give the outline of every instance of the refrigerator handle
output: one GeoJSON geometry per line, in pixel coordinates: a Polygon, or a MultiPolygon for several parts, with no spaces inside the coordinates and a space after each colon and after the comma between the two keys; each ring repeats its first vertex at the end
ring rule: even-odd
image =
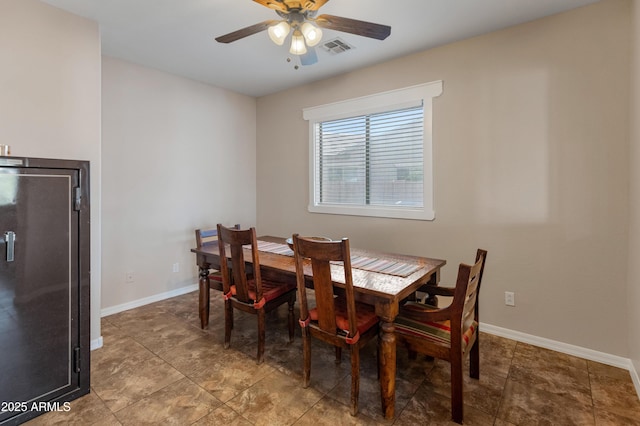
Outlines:
{"type": "Polygon", "coordinates": [[[4,240],[6,244],[6,261],[9,262],[13,262],[14,260],[14,253],[15,237],[15,233],[12,231],[7,231],[4,235],[4,240]]]}

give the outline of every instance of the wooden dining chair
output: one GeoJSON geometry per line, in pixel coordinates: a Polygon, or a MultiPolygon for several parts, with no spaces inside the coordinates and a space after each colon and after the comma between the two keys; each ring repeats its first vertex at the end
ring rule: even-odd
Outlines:
{"type": "MultiPolygon", "coordinates": [[[[218,241],[218,233],[217,229],[211,229],[205,230],[197,229],[195,230],[196,242],[196,247],[203,247],[216,245],[217,247],[218,241]]],[[[210,288],[217,290],[222,291],[222,276],[219,270],[210,270],[209,277],[210,284],[210,288]]],[[[232,229],[240,229],[240,224],[236,224],[232,229]]]]}
{"type": "MultiPolygon", "coordinates": [[[[199,312],[201,327],[204,329],[208,323],[210,308],[210,303],[206,288],[202,286],[203,278],[201,275],[201,284],[199,290],[199,312]]],[[[217,229],[209,229],[205,230],[197,229],[195,231],[196,247],[217,246],[218,233],[217,229]]],[[[211,269],[207,273],[209,284],[209,288],[220,291],[223,291],[222,280],[222,276],[219,270],[211,269]]],[[[240,229],[240,224],[236,224],[233,229],[240,229]]]]}
{"type": "Polygon", "coordinates": [[[303,338],[303,387],[307,388],[310,381],[311,353],[311,336],[336,347],[336,362],[340,362],[342,348],[348,348],[351,352],[351,415],[356,415],[358,410],[360,349],[378,334],[378,319],[372,306],[356,302],[353,288],[349,241],[345,238],[340,241],[322,241],[300,237],[296,233],[293,238],[300,312],[300,322],[303,338]],[[338,289],[341,296],[335,296],[334,285],[331,274],[331,262],[341,262],[344,270],[344,289],[338,289]],[[309,310],[305,284],[305,266],[312,277],[316,305],[309,310]]]}
{"type": "Polygon", "coordinates": [[[296,282],[281,282],[263,279],[261,274],[255,228],[244,230],[227,228],[218,223],[217,227],[220,258],[225,259],[227,255],[227,244],[230,251],[231,259],[231,269],[227,262],[221,262],[221,271],[224,297],[225,301],[225,338],[224,347],[229,349],[233,320],[233,310],[237,309],[257,316],[258,322],[258,340],[257,363],[261,364],[264,359],[265,337],[265,314],[277,308],[284,303],[288,303],[288,319],[289,341],[293,341],[294,329],[294,318],[293,309],[296,298],[296,282]],[[253,274],[249,274],[245,262],[244,245],[250,250],[253,274]]]}
{"type": "Polygon", "coordinates": [[[466,355],[470,354],[470,378],[479,379],[479,311],[478,298],[487,254],[486,250],[478,249],[474,266],[460,264],[455,288],[432,286],[427,289],[429,294],[453,297],[451,304],[443,309],[415,302],[408,302],[401,309],[395,321],[395,332],[398,345],[404,344],[409,351],[409,355],[412,359],[419,353],[449,361],[451,370],[451,400],[453,421],[462,424],[463,420],[463,360],[466,355]]]}

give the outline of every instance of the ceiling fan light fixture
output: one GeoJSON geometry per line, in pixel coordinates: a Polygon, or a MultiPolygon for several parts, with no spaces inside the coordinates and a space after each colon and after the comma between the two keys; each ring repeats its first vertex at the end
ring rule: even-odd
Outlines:
{"type": "Polygon", "coordinates": [[[319,28],[313,25],[309,22],[305,22],[300,29],[306,41],[306,44],[310,47],[317,45],[320,41],[322,37],[322,30],[319,28]]]}
{"type": "Polygon", "coordinates": [[[306,54],[307,50],[304,37],[300,30],[295,30],[293,33],[291,42],[290,53],[296,55],[301,55],[306,54]]]}
{"type": "Polygon", "coordinates": [[[283,45],[284,42],[290,31],[290,25],[286,21],[282,21],[277,24],[273,25],[268,28],[268,32],[269,36],[274,43],[278,45],[283,45]]]}
{"type": "MultiPolygon", "coordinates": [[[[282,46],[291,33],[290,54],[299,56],[300,65],[312,65],[318,61],[315,46],[320,44],[324,33],[321,28],[344,32],[379,40],[384,40],[391,34],[391,26],[325,14],[316,17],[319,8],[326,4],[329,0],[253,0],[253,1],[274,11],[281,18],[277,20],[266,20],[215,38],[218,43],[230,43],[263,31],[268,30],[269,37],[277,45],[282,46]]],[[[329,47],[330,42],[333,46],[343,47],[329,41],[322,46],[329,51],[333,51],[334,47],[329,47]]],[[[347,50],[352,47],[346,47],[342,50],[347,50]]]]}

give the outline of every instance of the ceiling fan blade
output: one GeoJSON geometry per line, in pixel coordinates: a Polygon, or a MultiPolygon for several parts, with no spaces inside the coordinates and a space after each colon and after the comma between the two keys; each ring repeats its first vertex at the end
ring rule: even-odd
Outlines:
{"type": "Polygon", "coordinates": [[[308,65],[312,65],[318,62],[317,53],[314,47],[307,47],[307,53],[300,55],[301,66],[302,65],[304,66],[308,65]]]}
{"type": "Polygon", "coordinates": [[[305,0],[307,1],[302,1],[304,9],[312,11],[316,11],[330,0],[305,0]]]}
{"type": "Polygon", "coordinates": [[[246,37],[257,33],[266,30],[270,26],[279,22],[275,20],[269,20],[256,24],[215,38],[215,40],[221,43],[229,43],[246,37]]]}
{"type": "Polygon", "coordinates": [[[268,8],[287,13],[292,10],[312,11],[316,11],[326,3],[330,0],[254,0],[254,1],[268,8]]]}
{"type": "Polygon", "coordinates": [[[378,24],[331,15],[324,14],[317,17],[315,20],[318,26],[325,28],[354,34],[375,39],[382,40],[386,39],[390,34],[391,30],[390,26],[378,24]]]}
{"type": "Polygon", "coordinates": [[[258,3],[268,8],[283,12],[287,12],[288,8],[286,4],[281,0],[254,0],[254,2],[258,3]]]}

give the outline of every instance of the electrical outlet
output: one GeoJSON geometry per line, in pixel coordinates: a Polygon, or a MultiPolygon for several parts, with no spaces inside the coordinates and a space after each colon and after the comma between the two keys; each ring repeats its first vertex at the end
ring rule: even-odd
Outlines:
{"type": "Polygon", "coordinates": [[[130,271],[132,272],[126,272],[125,275],[125,279],[126,283],[132,283],[135,281],[134,272],[130,271]]]}
{"type": "Polygon", "coordinates": [[[506,291],[505,294],[505,305],[510,306],[515,306],[515,293],[513,292],[506,291]]]}
{"type": "Polygon", "coordinates": [[[179,262],[178,264],[177,262],[173,264],[172,271],[175,273],[179,272],[179,262]]]}

